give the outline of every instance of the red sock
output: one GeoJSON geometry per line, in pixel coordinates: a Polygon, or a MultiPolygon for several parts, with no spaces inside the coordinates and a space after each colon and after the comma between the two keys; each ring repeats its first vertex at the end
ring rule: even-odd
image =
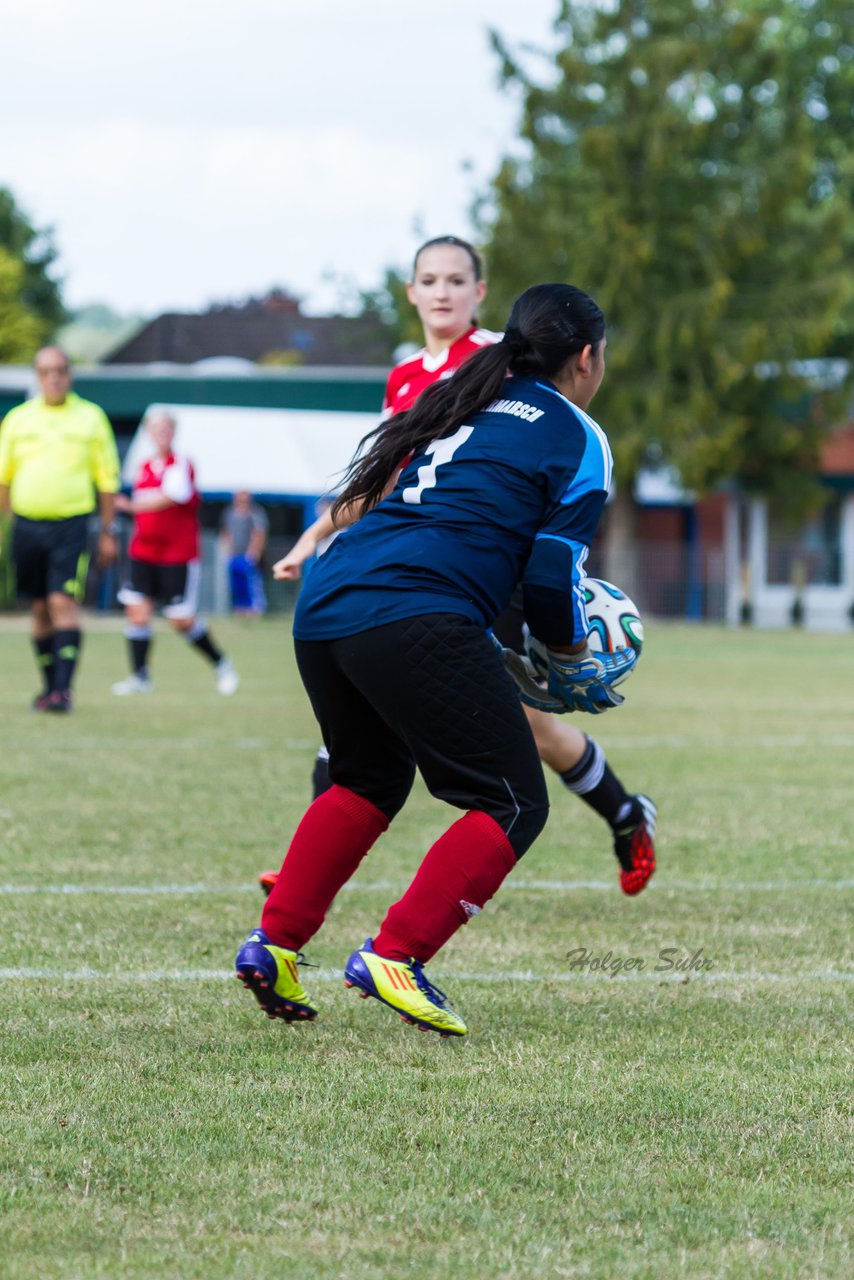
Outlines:
{"type": "Polygon", "coordinates": [[[274,944],[298,951],[319,929],[329,907],[343,884],[349,880],[370,848],[389,825],[388,818],[368,800],[336,784],[316,799],[305,814],[294,835],[275,884],[262,913],[261,926],[274,944]]]}
{"type": "Polygon", "coordinates": [[[471,916],[476,915],[493,895],[517,862],[513,849],[501,828],[492,818],[482,812],[472,811],[456,822],[429,850],[404,896],[390,908],[374,942],[374,951],[386,958],[402,960],[415,959],[425,964],[471,916]]]}

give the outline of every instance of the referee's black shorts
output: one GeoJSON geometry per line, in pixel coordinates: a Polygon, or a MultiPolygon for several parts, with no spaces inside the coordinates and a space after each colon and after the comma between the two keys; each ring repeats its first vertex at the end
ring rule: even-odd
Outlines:
{"type": "Polygon", "coordinates": [[[42,600],[55,593],[62,593],[78,601],[83,599],[89,562],[88,543],[88,515],[83,514],[56,520],[35,520],[20,516],[15,517],[10,554],[15,565],[18,595],[35,600],[42,600]]]}
{"type": "Polygon", "coordinates": [[[329,752],[331,781],[367,798],[390,819],[401,809],[411,788],[417,765],[431,794],[457,808],[485,812],[499,824],[519,858],[544,827],[548,811],[547,792],[539,757],[514,685],[484,629],[458,614],[429,614],[405,619],[347,637],[328,641],[294,641],[299,669],[329,752]]]}

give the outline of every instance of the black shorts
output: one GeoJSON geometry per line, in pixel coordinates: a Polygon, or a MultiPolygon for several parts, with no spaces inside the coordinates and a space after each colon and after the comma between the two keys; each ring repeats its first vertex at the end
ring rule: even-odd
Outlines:
{"type": "Polygon", "coordinates": [[[135,559],[130,559],[128,577],[118,593],[118,599],[124,606],[151,601],[162,605],[164,616],[177,619],[194,618],[197,612],[200,580],[200,561],[177,564],[161,564],[135,559]]]}
{"type": "Polygon", "coordinates": [[[83,600],[89,562],[88,543],[88,515],[82,514],[59,520],[33,520],[16,515],[10,552],[16,569],[17,589],[21,596],[36,600],[42,600],[55,593],[62,593],[76,600],[83,600]]]}
{"type": "Polygon", "coordinates": [[[493,622],[491,629],[502,645],[520,654],[524,654],[525,650],[522,586],[517,586],[509,604],[493,622]]]}
{"type": "Polygon", "coordinates": [[[400,810],[411,788],[417,765],[431,794],[457,808],[487,813],[500,825],[519,858],[543,827],[548,811],[547,791],[538,753],[515,687],[484,628],[456,614],[434,614],[412,617],[348,637],[329,641],[295,641],[298,666],[329,752],[331,781],[367,798],[390,819],[400,810]]]}

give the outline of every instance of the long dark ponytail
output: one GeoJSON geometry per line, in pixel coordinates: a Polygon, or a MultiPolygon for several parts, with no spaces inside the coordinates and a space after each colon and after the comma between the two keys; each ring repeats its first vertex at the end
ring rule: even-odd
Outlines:
{"type": "Polygon", "coordinates": [[[503,339],[468,358],[447,380],[436,382],[421,393],[413,407],[386,420],[366,436],[345,475],[345,487],[333,505],[332,514],[353,503],[362,503],[366,510],[378,502],[403,459],[422,450],[431,441],[446,436],[500,395],[507,374],[550,378],[558,373],[572,355],[589,345],[595,349],[604,337],[605,323],[601,309],[586,293],[571,285],[552,283],[534,286],[523,293],[513,305],[503,339]]]}

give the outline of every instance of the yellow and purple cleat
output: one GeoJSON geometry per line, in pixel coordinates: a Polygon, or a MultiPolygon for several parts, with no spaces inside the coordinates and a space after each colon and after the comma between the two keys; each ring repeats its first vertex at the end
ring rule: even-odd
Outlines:
{"type": "Polygon", "coordinates": [[[306,1021],[316,1019],[317,1009],[303,989],[299,980],[298,965],[306,963],[302,954],[271,943],[264,931],[259,928],[253,931],[238,951],[235,964],[237,978],[251,991],[269,1018],[280,1018],[287,1022],[306,1021]]]}
{"type": "Polygon", "coordinates": [[[363,947],[352,953],[346,964],[344,974],[345,986],[357,988],[363,998],[373,996],[393,1009],[407,1022],[424,1030],[434,1030],[444,1037],[465,1035],[468,1031],[465,1022],[453,1009],[444,993],[430,983],[424,974],[421,964],[413,960],[406,962],[384,958],[373,951],[372,939],[367,939],[363,947]]]}

